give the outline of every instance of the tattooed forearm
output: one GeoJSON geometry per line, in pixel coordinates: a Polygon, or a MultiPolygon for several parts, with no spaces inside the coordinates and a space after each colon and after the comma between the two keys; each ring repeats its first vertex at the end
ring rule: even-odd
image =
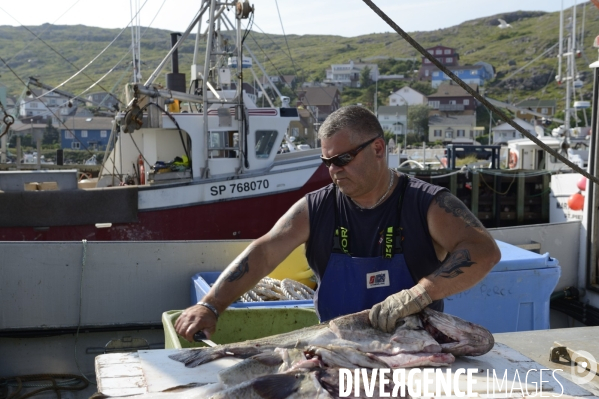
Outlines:
{"type": "Polygon", "coordinates": [[[248,254],[237,262],[231,270],[226,273],[225,280],[228,282],[233,282],[240,279],[244,275],[249,271],[249,265],[248,260],[250,255],[248,254]]]}
{"type": "Polygon", "coordinates": [[[454,196],[447,192],[443,192],[435,197],[435,201],[439,207],[443,209],[448,213],[452,213],[456,217],[461,218],[465,223],[467,227],[472,227],[479,231],[484,231],[484,228],[482,224],[467,208],[463,202],[458,199],[454,196]]]}
{"type": "Polygon", "coordinates": [[[450,254],[450,255],[443,263],[439,269],[435,272],[435,276],[440,276],[446,278],[454,278],[463,273],[461,268],[465,267],[469,267],[477,262],[471,262],[470,254],[468,250],[462,249],[463,250],[458,250],[450,254]]]}

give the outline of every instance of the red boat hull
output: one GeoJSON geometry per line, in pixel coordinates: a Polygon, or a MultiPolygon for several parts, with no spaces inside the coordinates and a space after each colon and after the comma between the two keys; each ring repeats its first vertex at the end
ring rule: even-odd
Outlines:
{"type": "Polygon", "coordinates": [[[301,189],[279,194],[195,205],[169,209],[142,211],[138,213],[138,223],[115,224],[107,228],[98,228],[94,225],[59,226],[40,229],[31,227],[0,227],[0,241],[77,241],[85,239],[89,241],[134,241],[157,240],[214,240],[237,239],[254,239],[268,232],[274,224],[289,208],[293,204],[307,193],[318,189],[332,182],[327,170],[322,164],[301,189]]]}

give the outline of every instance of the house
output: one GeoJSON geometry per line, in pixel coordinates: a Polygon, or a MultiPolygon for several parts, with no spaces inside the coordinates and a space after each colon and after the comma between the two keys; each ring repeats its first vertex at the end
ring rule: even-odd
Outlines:
{"type": "Polygon", "coordinates": [[[41,116],[45,118],[51,118],[58,115],[71,112],[70,99],[55,92],[51,92],[44,90],[33,88],[29,88],[31,94],[21,100],[19,104],[19,115],[21,118],[25,118],[33,116],[41,116]]]}
{"type": "Polygon", "coordinates": [[[298,113],[300,120],[290,122],[289,131],[290,136],[295,137],[297,141],[309,144],[313,148],[317,148],[317,136],[315,115],[311,113],[308,109],[298,108],[298,113]]]}
{"type": "Polygon", "coordinates": [[[332,64],[330,69],[326,69],[326,78],[323,82],[342,87],[354,87],[358,88],[361,86],[360,79],[362,71],[366,68],[370,68],[369,76],[372,81],[377,81],[379,76],[378,65],[373,63],[355,63],[351,59],[348,64],[332,64]]]}
{"type": "Polygon", "coordinates": [[[294,75],[281,75],[280,77],[280,81],[286,86],[292,90],[296,81],[296,76],[294,75]]]}
{"type": "Polygon", "coordinates": [[[390,106],[405,104],[414,105],[418,105],[427,104],[427,97],[421,93],[407,86],[401,88],[393,93],[388,97],[388,102],[390,106]]]}
{"type": "MultiPolygon", "coordinates": [[[[507,144],[507,140],[511,140],[524,138],[522,134],[513,127],[507,123],[503,123],[491,129],[492,135],[492,143],[496,145],[499,144],[507,144]]],[[[537,135],[534,126],[522,119],[518,118],[514,118],[514,122],[525,130],[532,134],[536,136],[537,135]]]]}
{"type": "Polygon", "coordinates": [[[61,149],[104,150],[107,146],[114,119],[109,117],[90,117],[92,116],[82,117],[77,116],[66,119],[60,127],[61,149]]]}
{"type": "MultiPolygon", "coordinates": [[[[555,100],[526,100],[516,104],[516,107],[529,110],[545,115],[547,119],[549,119],[554,116],[556,109],[557,104],[555,100]]],[[[519,118],[531,124],[534,124],[534,122],[538,117],[530,114],[518,111],[516,114],[516,118],[519,118]]]]}
{"type": "MultiPolygon", "coordinates": [[[[459,65],[459,54],[455,53],[455,49],[443,46],[438,45],[427,49],[426,50],[433,56],[443,65],[447,67],[454,67],[459,65]]],[[[431,80],[432,75],[432,71],[437,68],[429,59],[423,56],[422,59],[422,63],[418,73],[419,80],[431,80]]]]}
{"type": "Polygon", "coordinates": [[[113,95],[109,93],[105,92],[97,92],[88,94],[86,98],[87,102],[86,105],[91,107],[92,106],[101,106],[113,110],[118,106],[118,99],[113,95]]]}
{"type": "MultiPolygon", "coordinates": [[[[437,92],[428,96],[428,105],[434,110],[441,112],[473,113],[476,109],[477,105],[473,96],[456,83],[452,81],[444,82],[437,88],[437,92]]],[[[468,84],[472,89],[478,92],[478,84],[468,84]]]]}
{"type": "Polygon", "coordinates": [[[391,133],[397,135],[406,133],[407,125],[407,121],[408,105],[395,105],[393,106],[379,106],[377,112],[377,118],[383,130],[391,133]]]}
{"type": "Polygon", "coordinates": [[[444,144],[455,143],[468,144],[466,143],[474,144],[476,138],[484,134],[484,127],[476,127],[476,114],[464,115],[435,115],[429,118],[429,127],[428,142],[442,141],[444,144]]]}
{"type": "Polygon", "coordinates": [[[297,107],[302,106],[310,109],[315,116],[318,122],[323,122],[331,113],[340,108],[341,98],[339,90],[333,86],[328,87],[313,87],[305,88],[298,92],[298,102],[297,107]]]}
{"type": "MultiPolygon", "coordinates": [[[[484,65],[480,64],[478,65],[470,65],[449,67],[448,69],[463,81],[468,84],[476,84],[480,86],[494,77],[494,73],[489,73],[488,68],[484,65]]],[[[436,68],[431,69],[431,84],[433,88],[437,88],[442,82],[451,81],[450,77],[436,68]]]]}

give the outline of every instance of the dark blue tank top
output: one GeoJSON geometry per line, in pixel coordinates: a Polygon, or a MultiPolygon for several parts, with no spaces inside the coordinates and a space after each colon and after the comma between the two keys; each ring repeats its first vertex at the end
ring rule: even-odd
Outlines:
{"type": "MultiPolygon", "coordinates": [[[[427,213],[431,202],[436,194],[447,189],[414,178],[410,178],[403,201],[400,229],[403,239],[403,252],[409,270],[415,282],[439,269],[441,263],[437,258],[427,224],[427,213]]],[[[401,180],[390,197],[373,210],[361,209],[342,193],[337,196],[337,209],[340,224],[349,229],[349,251],[352,257],[367,257],[382,256],[384,243],[383,230],[398,220],[397,210],[405,175],[400,174],[401,180]]],[[[324,275],[333,245],[335,222],[335,186],[331,184],[322,189],[306,194],[309,212],[310,228],[310,236],[306,244],[306,257],[319,282],[324,275]]],[[[438,301],[431,306],[438,310],[442,310],[442,301],[438,301]]]]}

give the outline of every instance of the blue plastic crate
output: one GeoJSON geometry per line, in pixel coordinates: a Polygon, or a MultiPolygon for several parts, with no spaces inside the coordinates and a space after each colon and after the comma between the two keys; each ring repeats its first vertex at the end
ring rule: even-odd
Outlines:
{"type": "Polygon", "coordinates": [[[503,242],[497,241],[501,254],[501,260],[479,284],[468,290],[445,299],[445,312],[475,323],[482,325],[494,333],[549,329],[549,305],[550,297],[558,282],[561,273],[561,269],[556,258],[551,258],[548,254],[540,255],[503,242]]]}
{"type": "MultiPolygon", "coordinates": [[[[210,289],[210,285],[214,283],[218,278],[222,272],[200,272],[191,277],[191,304],[194,305],[206,295],[210,289]]],[[[252,302],[248,303],[236,302],[229,306],[232,308],[286,308],[293,307],[312,308],[314,307],[313,300],[280,300],[278,301],[252,302]]]]}

